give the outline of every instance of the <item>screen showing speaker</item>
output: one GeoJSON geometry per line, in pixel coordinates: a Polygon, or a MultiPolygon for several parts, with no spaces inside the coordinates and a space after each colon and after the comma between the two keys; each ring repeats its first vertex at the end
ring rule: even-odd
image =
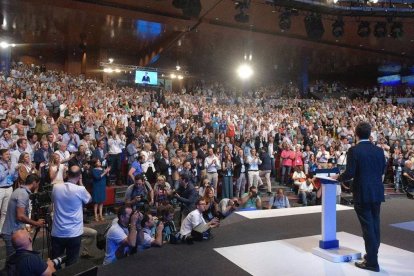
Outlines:
{"type": "Polygon", "coordinates": [[[153,71],[148,71],[136,70],[135,77],[135,83],[139,84],[148,85],[154,85],[154,86],[158,85],[158,73],[153,71]]]}

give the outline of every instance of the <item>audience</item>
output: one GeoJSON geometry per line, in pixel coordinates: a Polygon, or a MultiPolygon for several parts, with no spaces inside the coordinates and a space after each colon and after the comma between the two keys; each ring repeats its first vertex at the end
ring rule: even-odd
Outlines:
{"type": "MultiPolygon", "coordinates": [[[[142,211],[145,215],[133,215],[130,207],[122,207],[118,223],[113,225],[107,235],[107,249],[105,263],[113,262],[137,245],[136,230],[140,233],[138,240],[139,249],[176,239],[173,209],[169,204],[180,205],[183,222],[180,231],[182,237],[190,237],[192,232],[199,224],[215,228],[218,224],[216,217],[226,217],[236,210],[261,209],[264,205],[258,191],[264,177],[266,191],[271,193],[271,180],[296,189],[304,205],[314,204],[316,193],[311,178],[315,169],[336,166],[340,169],[345,169],[347,151],[355,143],[354,130],[359,121],[368,121],[373,125],[370,141],[382,149],[389,165],[385,179],[395,184],[395,190],[407,190],[407,181],[412,181],[414,156],[414,115],[411,106],[396,103],[393,97],[393,88],[382,87],[361,91],[362,98],[352,100],[347,98],[331,99],[326,96],[348,90],[343,84],[319,81],[310,88],[311,93],[322,94],[324,100],[298,99],[298,88],[293,84],[258,87],[243,92],[219,83],[211,84],[206,83],[187,88],[188,93],[179,94],[169,91],[120,86],[52,71],[41,72],[36,68],[19,63],[13,65],[9,77],[0,76],[2,91],[0,98],[0,231],[6,216],[8,203],[13,191],[13,185],[22,186],[29,174],[39,174],[41,178],[39,190],[47,183],[54,183],[55,213],[53,239],[55,256],[70,245],[78,252],[82,226],[82,207],[90,198],[82,184],[92,192],[95,205],[95,220],[104,220],[102,210],[106,185],[129,185],[125,195],[126,205],[142,211]],[[72,218],[60,201],[71,201],[64,186],[73,192],[82,194],[82,200],[76,203],[76,215],[72,218]],[[160,212],[159,225],[149,212],[157,208],[165,208],[170,211],[160,212]],[[134,220],[133,226],[128,229],[130,217],[134,220]],[[148,229],[159,228],[155,235],[148,229]],[[75,178],[73,168],[79,168],[75,178]]],[[[283,190],[278,190],[275,196],[270,196],[268,208],[287,208],[291,206],[283,190]]],[[[78,259],[70,254],[70,265],[78,259]]]]}

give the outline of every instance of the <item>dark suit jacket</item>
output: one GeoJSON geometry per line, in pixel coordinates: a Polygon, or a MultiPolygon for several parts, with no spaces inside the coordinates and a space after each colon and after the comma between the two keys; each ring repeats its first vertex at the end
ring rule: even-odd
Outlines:
{"type": "MultiPolygon", "coordinates": [[[[239,178],[241,174],[242,164],[243,166],[244,161],[241,160],[240,156],[237,155],[233,157],[234,167],[234,171],[233,173],[235,178],[239,178]]],[[[246,173],[248,169],[248,165],[246,164],[245,164],[245,171],[246,173]]]]}
{"type": "Polygon", "coordinates": [[[103,155],[101,155],[99,148],[96,148],[92,153],[92,158],[95,158],[100,160],[101,163],[105,158],[106,151],[104,148],[103,153],[103,155]]]}
{"type": "Polygon", "coordinates": [[[379,203],[385,201],[384,194],[384,186],[382,180],[382,176],[385,170],[385,166],[386,166],[384,153],[382,149],[374,145],[368,141],[359,142],[356,146],[350,148],[347,154],[347,164],[345,172],[337,179],[340,181],[347,181],[353,179],[353,198],[355,203],[363,204],[366,203],[379,203]]]}
{"type": "MultiPolygon", "coordinates": [[[[170,166],[163,157],[156,162],[156,171],[160,172],[159,173],[167,178],[169,174],[168,173],[168,169],[170,166]]],[[[171,160],[170,161],[171,163],[171,160]]]]}

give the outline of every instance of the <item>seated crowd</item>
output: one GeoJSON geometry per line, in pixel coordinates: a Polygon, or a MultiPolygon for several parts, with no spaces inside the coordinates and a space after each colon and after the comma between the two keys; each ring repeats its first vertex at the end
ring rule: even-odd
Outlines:
{"type": "MultiPolygon", "coordinates": [[[[230,100],[221,86],[197,87],[197,91],[181,94],[165,91],[140,91],[136,88],[123,87],[52,71],[41,72],[38,68],[14,63],[10,76],[0,75],[0,228],[11,255],[15,231],[27,225],[42,226],[45,222],[41,219],[32,220],[22,188],[29,193],[44,189],[47,183],[53,185],[52,199],[54,204],[52,235],[52,256],[57,257],[66,250],[71,264],[77,261],[81,245],[81,237],[84,233],[82,209],[85,204],[92,202],[96,221],[105,220],[102,210],[106,200],[106,185],[128,185],[125,197],[125,205],[119,209],[117,218],[107,232],[105,264],[137,251],[166,243],[192,243],[194,239],[208,239],[211,234],[209,229],[219,226],[219,220],[236,210],[291,207],[283,188],[272,194],[272,179],[296,191],[303,205],[316,204],[321,195],[318,183],[311,174],[318,168],[345,168],[347,151],[355,142],[354,130],[359,121],[368,121],[373,125],[370,140],[384,151],[389,167],[389,176],[394,182],[396,190],[412,191],[414,152],[414,115],[411,107],[390,104],[381,99],[371,103],[364,99],[351,100],[347,99],[322,101],[284,97],[283,88],[297,93],[294,87],[269,86],[230,100]],[[13,229],[6,225],[13,222],[7,209],[13,209],[17,213],[18,227],[13,229]],[[269,204],[265,205],[260,196],[259,187],[269,193],[269,204]],[[175,206],[180,206],[179,218],[174,217],[175,206]],[[271,95],[276,94],[265,101],[255,96],[271,95]],[[182,227],[176,228],[174,221],[178,221],[182,227]]],[[[341,188],[350,189],[345,183],[341,188]]]]}

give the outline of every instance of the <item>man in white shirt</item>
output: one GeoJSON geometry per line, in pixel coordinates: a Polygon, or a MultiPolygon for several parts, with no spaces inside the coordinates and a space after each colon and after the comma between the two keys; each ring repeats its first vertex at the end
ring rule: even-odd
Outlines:
{"type": "Polygon", "coordinates": [[[207,173],[207,178],[208,180],[214,188],[215,196],[217,196],[218,173],[218,171],[221,167],[221,163],[219,158],[214,154],[214,152],[213,148],[209,148],[208,151],[208,156],[205,158],[204,165],[206,169],[207,173]]]}
{"type": "Polygon", "coordinates": [[[68,150],[67,152],[67,145],[65,143],[61,142],[60,144],[59,142],[59,150],[58,150],[54,152],[60,156],[60,163],[66,165],[67,165],[69,160],[74,156],[70,154],[68,150]]]}
{"type": "Polygon", "coordinates": [[[220,226],[219,225],[219,221],[217,218],[213,218],[210,222],[206,223],[203,217],[203,213],[206,209],[207,208],[205,199],[201,198],[197,200],[196,205],[196,209],[191,212],[186,216],[181,225],[180,232],[181,237],[186,237],[191,235],[192,230],[196,228],[196,227],[205,226],[206,230],[220,226]]]}
{"type": "Polygon", "coordinates": [[[131,248],[136,247],[137,231],[138,231],[137,226],[141,227],[140,226],[140,222],[143,217],[141,213],[137,212],[133,213],[132,208],[123,206],[118,210],[118,217],[117,221],[114,220],[106,235],[106,243],[105,256],[103,264],[104,265],[114,262],[119,259],[128,255],[131,248]]]}
{"type": "Polygon", "coordinates": [[[54,206],[54,210],[53,225],[51,234],[52,238],[52,249],[51,260],[66,254],[67,257],[66,266],[76,263],[78,259],[81,243],[81,237],[83,233],[83,205],[88,203],[91,199],[91,195],[87,191],[85,187],[77,185],[81,176],[81,171],[80,167],[75,165],[69,168],[68,173],[68,181],[62,184],[54,185],[52,193],[52,198],[54,206]]]}

